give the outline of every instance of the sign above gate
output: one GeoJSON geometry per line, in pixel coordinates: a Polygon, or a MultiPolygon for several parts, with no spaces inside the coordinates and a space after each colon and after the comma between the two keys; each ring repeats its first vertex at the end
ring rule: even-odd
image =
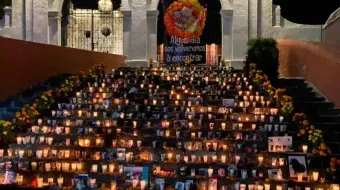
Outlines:
{"type": "Polygon", "coordinates": [[[206,45],[204,41],[201,37],[205,26],[207,9],[202,6],[197,0],[180,0],[176,1],[172,0],[163,0],[163,4],[168,6],[164,16],[164,22],[166,34],[165,35],[166,37],[164,49],[164,62],[168,64],[182,64],[190,62],[193,63],[204,63],[206,60],[206,45]]]}

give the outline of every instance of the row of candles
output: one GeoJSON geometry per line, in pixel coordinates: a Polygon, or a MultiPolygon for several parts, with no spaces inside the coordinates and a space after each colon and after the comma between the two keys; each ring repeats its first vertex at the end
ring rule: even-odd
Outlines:
{"type": "MultiPolygon", "coordinates": [[[[44,179],[44,177],[38,176],[36,177],[37,181],[37,187],[40,188],[48,186],[53,186],[55,183],[55,179],[54,177],[50,177],[46,178],[45,179],[47,179],[47,182],[44,182],[44,179]]],[[[143,190],[147,187],[147,182],[144,180],[134,179],[132,183],[133,187],[136,188],[139,184],[139,187],[143,190]]],[[[57,183],[58,187],[61,188],[64,186],[65,180],[67,180],[67,178],[65,178],[62,176],[56,178],[57,183]]],[[[96,188],[97,184],[97,180],[94,178],[89,178],[90,188],[96,188]]],[[[17,184],[21,185],[23,181],[24,178],[23,175],[17,174],[16,176],[16,180],[17,184]]],[[[111,181],[110,186],[110,190],[117,190],[117,182],[115,181],[111,181]]],[[[72,179],[71,182],[72,186],[75,187],[77,182],[77,179],[72,179]]]]}

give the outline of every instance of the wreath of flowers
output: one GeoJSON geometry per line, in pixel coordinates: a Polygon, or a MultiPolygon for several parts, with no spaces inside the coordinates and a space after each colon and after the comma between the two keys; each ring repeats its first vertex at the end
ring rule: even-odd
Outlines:
{"type": "Polygon", "coordinates": [[[202,35],[203,30],[205,26],[206,18],[206,11],[200,4],[197,0],[180,0],[173,3],[168,7],[164,17],[164,22],[167,34],[171,36],[177,36],[177,37],[182,39],[187,38],[197,37],[202,35]],[[184,31],[178,27],[176,26],[175,21],[173,16],[174,12],[179,11],[180,11],[185,7],[192,9],[193,11],[192,13],[195,18],[198,19],[198,24],[197,22],[198,27],[196,30],[192,31],[184,31]]]}

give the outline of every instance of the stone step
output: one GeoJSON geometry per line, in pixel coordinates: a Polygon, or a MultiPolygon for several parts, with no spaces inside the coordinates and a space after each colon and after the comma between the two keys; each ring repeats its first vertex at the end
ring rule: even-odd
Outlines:
{"type": "Polygon", "coordinates": [[[310,117],[309,120],[313,122],[326,122],[324,123],[331,122],[340,123],[340,115],[315,115],[317,116],[310,117]]]}
{"type": "MultiPolygon", "coordinates": [[[[312,125],[316,125],[315,126],[317,129],[321,129],[325,135],[327,133],[340,132],[340,122],[336,123],[338,122],[328,122],[326,123],[322,122],[324,123],[311,122],[312,125]]],[[[340,141],[340,138],[339,139],[340,141]]]]}
{"type": "Polygon", "coordinates": [[[298,86],[304,86],[306,85],[305,80],[306,79],[294,78],[280,78],[277,82],[276,86],[279,87],[283,87],[298,86]]]}
{"type": "Polygon", "coordinates": [[[296,112],[303,112],[308,113],[307,115],[319,113],[322,113],[322,111],[334,108],[334,103],[330,102],[294,102],[295,113],[296,112]]]}

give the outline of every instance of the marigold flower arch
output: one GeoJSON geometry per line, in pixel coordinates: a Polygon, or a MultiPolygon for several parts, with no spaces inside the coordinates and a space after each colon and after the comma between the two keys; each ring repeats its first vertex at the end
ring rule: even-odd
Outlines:
{"type": "Polygon", "coordinates": [[[203,30],[205,26],[206,18],[206,9],[202,7],[200,3],[196,0],[180,0],[173,2],[167,9],[164,18],[164,22],[166,29],[167,34],[170,36],[175,36],[182,39],[187,38],[198,37],[202,35],[203,30]],[[173,16],[174,12],[179,11],[180,11],[185,7],[190,8],[192,11],[192,15],[198,20],[197,25],[198,27],[193,31],[185,31],[179,27],[175,25],[175,20],[173,16]]]}

